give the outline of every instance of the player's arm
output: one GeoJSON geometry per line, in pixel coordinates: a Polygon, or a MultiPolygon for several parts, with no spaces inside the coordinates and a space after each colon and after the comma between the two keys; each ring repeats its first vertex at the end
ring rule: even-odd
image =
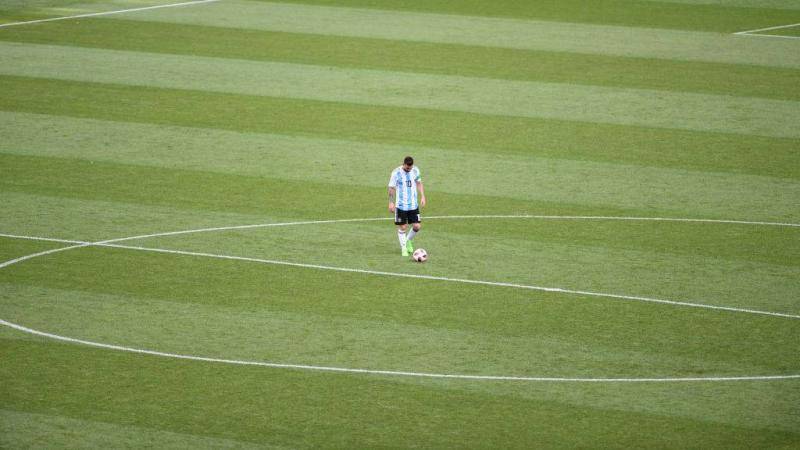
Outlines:
{"type": "Polygon", "coordinates": [[[426,204],[426,199],[424,191],[424,187],[422,181],[417,181],[416,183],[417,189],[419,193],[420,199],[420,206],[425,208],[426,204]]]}
{"type": "Polygon", "coordinates": [[[395,204],[396,188],[393,186],[389,186],[388,189],[388,200],[389,202],[388,207],[390,212],[394,213],[395,211],[395,204]]]}

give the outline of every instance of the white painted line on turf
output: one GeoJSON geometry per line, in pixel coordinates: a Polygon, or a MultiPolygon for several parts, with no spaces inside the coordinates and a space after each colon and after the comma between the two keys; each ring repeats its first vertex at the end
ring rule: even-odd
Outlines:
{"type": "MultiPolygon", "coordinates": [[[[86,243],[84,244],[76,245],[65,247],[58,248],[27,255],[14,259],[0,263],[0,269],[26,260],[55,253],[73,249],[92,245],[92,243],[86,243]]],[[[54,241],[54,239],[41,239],[48,241],[54,241]]],[[[7,234],[3,236],[8,237],[7,234]]]]}
{"type": "Polygon", "coordinates": [[[499,287],[505,287],[568,294],[647,302],[734,312],[773,316],[795,319],[800,319],[800,315],[796,315],[740,308],[675,301],[644,297],[613,294],[520,284],[515,283],[487,281],[414,274],[359,269],[275,260],[198,252],[104,243],[96,243],[95,246],[125,249],[161,253],[241,261],[275,265],[363,274],[429,280],[499,287]]]}
{"type": "MultiPolygon", "coordinates": [[[[800,319],[800,316],[745,309],[679,302],[650,298],[598,293],[504,283],[363,270],[223,255],[122,245],[113,243],[136,239],[192,233],[280,226],[388,220],[385,218],[367,218],[275,223],[208,228],[160,233],[90,242],[8,234],[0,234],[0,237],[15,238],[77,244],[24,256],[0,264],[0,268],[40,256],[82,247],[95,246],[200,256],[341,271],[416,278],[531,289],[554,292],[615,298],[705,308],[800,319]]],[[[479,380],[574,382],[692,382],[715,381],[757,381],[795,379],[800,378],[800,374],[784,375],[746,376],[631,378],[530,377],[518,376],[443,374],[403,371],[376,370],[234,360],[175,354],[113,345],[71,338],[32,329],[0,319],[0,324],[28,333],[57,340],[122,351],[181,359],[242,365],[336,372],[419,377],[479,380]]],[[[431,216],[426,219],[527,218],[573,220],[633,220],[714,223],[800,227],[800,224],[767,222],[697,219],[596,216],[494,215],[474,216],[431,216]]]]}
{"type": "MultiPolygon", "coordinates": [[[[384,218],[343,219],[285,222],[216,227],[157,233],[112,239],[90,243],[79,241],[61,241],[68,243],[81,243],[68,249],[89,246],[99,246],[133,250],[242,261],[324,270],[396,277],[421,279],[469,284],[503,287],[625,300],[744,313],[796,319],[800,319],[799,315],[696,303],[627,295],[614,294],[503,282],[498,282],[369,270],[246,257],[137,246],[120,245],[115,243],[133,240],[205,232],[226,231],[269,227],[378,221],[389,221],[384,218]]],[[[425,219],[533,219],[556,220],[612,220],[678,222],[795,227],[800,227],[800,224],[774,222],[708,219],[607,216],[513,215],[455,215],[451,216],[430,216],[425,219]]],[[[26,257],[18,258],[20,261],[64,250],[57,249],[26,257]]],[[[36,239],[33,237],[23,237],[29,239],[36,239]]],[[[54,240],[49,237],[43,240],[54,240]]],[[[5,264],[10,265],[18,261],[5,264]]],[[[0,234],[7,237],[13,236],[0,234]]]]}
{"type": "Polygon", "coordinates": [[[541,377],[447,374],[405,371],[377,370],[308,365],[236,360],[169,353],[114,345],[67,337],[35,330],[0,319],[1,324],[20,331],[39,336],[61,341],[120,351],[157,356],[179,359],[240,365],[334,372],[431,378],[479,380],[510,381],[569,382],[612,382],[616,383],[669,382],[708,382],[731,381],[759,381],[796,379],[800,378],[800,374],[782,375],[750,376],[675,377],[647,378],[591,378],[569,377],[541,377]]]}
{"type": "MultiPolygon", "coordinates": [[[[772,226],[783,227],[800,227],[799,223],[713,219],[674,218],[666,217],[603,216],[556,215],[459,215],[437,216],[425,216],[426,220],[435,219],[439,220],[444,219],[529,219],[552,220],[586,220],[609,221],[642,221],[722,224],[772,226]]],[[[95,242],[15,235],[0,233],[0,237],[26,239],[81,244],[104,244],[134,240],[205,232],[228,231],[272,227],[345,223],[354,222],[388,221],[392,218],[381,217],[377,218],[367,218],[316,220],[254,224],[214,227],[146,234],[106,240],[95,242]]]]}
{"type": "Polygon", "coordinates": [[[792,39],[800,39],[800,36],[789,36],[785,35],[765,34],[758,32],[766,31],[775,30],[794,27],[800,26],[800,22],[795,24],[785,25],[763,28],[753,30],[741,31],[732,34],[736,35],[747,36],[767,37],[771,38],[792,39]]]}
{"type": "Polygon", "coordinates": [[[197,229],[157,233],[127,237],[102,241],[102,243],[110,243],[141,239],[146,239],[150,238],[207,232],[224,231],[241,230],[259,228],[289,226],[304,225],[327,224],[354,222],[381,221],[387,221],[391,219],[383,217],[381,218],[343,219],[307,221],[270,223],[230,226],[216,227],[197,229]]]}
{"type": "Polygon", "coordinates": [[[744,33],[738,35],[745,36],[750,36],[763,37],[774,38],[789,39],[793,39],[795,40],[800,39],[800,36],[796,36],[776,35],[765,34],[753,33],[744,33]]]}
{"type": "Polygon", "coordinates": [[[787,227],[800,227],[800,224],[794,223],[776,222],[711,219],[674,218],[662,217],[637,217],[615,216],[597,216],[543,215],[456,215],[452,216],[426,216],[425,219],[460,219],[507,218],[511,219],[516,218],[525,218],[551,220],[588,220],[611,221],[646,221],[669,222],[678,222],[720,224],[757,225],[787,227]]]}
{"type": "Polygon", "coordinates": [[[216,2],[220,0],[198,0],[186,2],[135,8],[102,12],[81,14],[77,15],[66,16],[34,20],[0,24],[0,28],[7,27],[30,24],[56,21],[100,16],[132,12],[157,9],[175,7],[186,6],[199,4],[216,2]]]}
{"type": "Polygon", "coordinates": [[[755,33],[763,31],[767,31],[793,27],[800,26],[800,22],[795,24],[783,25],[763,28],[738,32],[734,33],[735,34],[746,34],[755,33]]]}
{"type": "MultiPolygon", "coordinates": [[[[786,227],[800,227],[797,223],[711,219],[670,218],[656,217],[595,216],[525,215],[451,215],[449,216],[426,216],[425,220],[436,219],[531,219],[554,220],[590,220],[613,221],[644,221],[722,224],[755,225],[786,227]]],[[[392,218],[375,218],[338,219],[256,224],[216,227],[156,233],[121,238],[102,241],[104,243],[110,243],[149,238],[206,232],[227,231],[271,227],[307,225],[330,224],[354,222],[387,221],[392,218]]]]}

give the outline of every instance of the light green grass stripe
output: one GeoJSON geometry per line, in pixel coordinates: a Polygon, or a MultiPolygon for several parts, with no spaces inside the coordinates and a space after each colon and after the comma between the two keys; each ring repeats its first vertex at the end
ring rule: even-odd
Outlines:
{"type": "Polygon", "coordinates": [[[226,449],[249,449],[280,448],[262,444],[258,445],[240,441],[173,432],[143,427],[104,422],[93,420],[72,418],[65,416],[30,413],[5,409],[0,409],[0,448],[38,448],[46,441],[45,447],[72,448],[138,448],[147,447],[163,449],[205,448],[226,449]]]}
{"type": "Polygon", "coordinates": [[[19,113],[1,112],[0,132],[4,137],[0,153],[78,159],[181,169],[213,171],[235,175],[248,175],[289,180],[372,187],[382,192],[390,173],[404,154],[413,153],[420,163],[431,193],[442,192],[463,195],[486,195],[516,199],[588,204],[601,204],[623,208],[655,208],[686,211],[690,215],[734,218],[800,220],[800,182],[770,177],[636,166],[586,161],[577,161],[506,154],[501,158],[490,152],[480,153],[407,145],[391,145],[341,140],[114,122],[19,113]]]}
{"type": "Polygon", "coordinates": [[[765,42],[727,34],[599,25],[433,14],[244,1],[228,0],[198,8],[154,11],[120,15],[124,19],[278,31],[473,45],[595,54],[772,66],[800,68],[800,52],[795,42],[765,42]]]}
{"type": "Polygon", "coordinates": [[[800,102],[567,84],[516,81],[355,69],[271,62],[263,62],[28,44],[0,43],[0,73],[10,75],[208,91],[374,105],[423,108],[484,114],[567,120],[758,135],[774,137],[800,137],[800,102]]]}

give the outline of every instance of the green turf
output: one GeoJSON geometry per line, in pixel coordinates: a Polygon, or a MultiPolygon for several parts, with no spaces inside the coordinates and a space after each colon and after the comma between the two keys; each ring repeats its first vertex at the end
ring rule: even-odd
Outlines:
{"type": "Polygon", "coordinates": [[[144,11],[133,14],[108,16],[106,20],[131,20],[169,24],[184,24],[231,28],[250,31],[254,30],[365,38],[372,38],[440,44],[451,44],[598,55],[765,66],[798,69],[800,62],[792,41],[753,39],[728,33],[676,30],[660,28],[601,25],[571,22],[533,21],[472,16],[408,13],[376,9],[331,8],[310,5],[227,0],[222,2],[181,10],[175,8],[155,11],[144,11]]]}
{"type": "Polygon", "coordinates": [[[722,96],[555,83],[524,82],[423,74],[413,74],[292,64],[167,55],[159,55],[92,49],[8,43],[0,43],[0,74],[90,82],[116,83],[154,88],[208,90],[215,92],[377,106],[401,107],[540,119],[570,120],[588,122],[798,139],[800,134],[792,125],[800,121],[797,102],[733,96],[722,96]],[[269,76],[270,83],[263,83],[264,76],[269,76]],[[91,72],[83,67],[94,67],[91,72]]]}
{"type": "Polygon", "coordinates": [[[790,178],[800,177],[800,155],[795,151],[799,140],[744,135],[738,136],[724,134],[513,117],[486,116],[445,111],[360,105],[279,98],[255,97],[207,92],[140,88],[136,87],[0,76],[0,84],[6,90],[15,92],[15,96],[0,97],[0,108],[5,110],[142,123],[164,124],[237,131],[328,137],[358,141],[441,148],[533,155],[572,160],[585,160],[719,172],[730,172],[790,178]],[[769,148],[769,157],[759,157],[758,149],[769,148]]]}
{"type": "Polygon", "coordinates": [[[707,2],[711,4],[684,2],[620,0],[597,0],[590,3],[578,0],[540,0],[534,4],[516,0],[497,0],[490,3],[479,0],[460,1],[455,4],[446,0],[402,0],[387,3],[379,0],[287,0],[293,3],[362,8],[391,9],[399,11],[406,11],[517,18],[565,22],[616,25],[724,32],[734,32],[752,28],[768,27],[778,24],[800,22],[800,13],[795,3],[788,1],[777,4],[755,0],[747,2],[707,2]]]}
{"type": "MultiPolygon", "coordinates": [[[[691,445],[700,441],[715,447],[735,447],[744,440],[753,445],[771,447],[791,444],[796,435],[784,429],[770,430],[751,425],[730,425],[647,412],[632,413],[612,408],[573,406],[540,397],[497,396],[466,390],[447,390],[435,385],[410,385],[397,381],[339,375],[289,372],[268,372],[258,369],[207,365],[197,369],[193,363],[150,358],[129,357],[85,348],[55,344],[19,343],[7,346],[8,355],[25,362],[16,367],[2,366],[4,378],[31,373],[6,392],[9,407],[19,407],[22,401],[27,409],[57,408],[68,418],[117,424],[263,445],[315,447],[372,446],[394,447],[403,442],[409,445],[506,447],[533,442],[545,446],[691,445]],[[49,386],[47,400],[27,397],[28,390],[44,385],[49,386]],[[677,430],[681,433],[652,435],[653,429],[677,430]],[[556,424],[563,433],[556,437],[546,431],[556,424]],[[350,433],[340,433],[353,422],[362,424],[350,433]],[[62,369],[58,374],[42,363],[43,359],[62,369]],[[193,398],[190,412],[183,407],[186,398],[193,398]],[[80,406],[88,400],[94,405],[90,408],[80,406]],[[383,423],[406,424],[384,428],[383,423]],[[79,367],[72,363],[77,360],[84,362],[79,367]],[[596,427],[598,421],[609,426],[596,427]]],[[[646,387],[634,387],[622,390],[646,400],[659,397],[646,387]]],[[[596,389],[579,388],[587,396],[597,395],[596,389]]]]}
{"type": "MultiPolygon", "coordinates": [[[[800,160],[798,56],[794,39],[732,35],[740,31],[800,22],[800,8],[789,0],[555,1],[531,2],[318,0],[275,2],[225,0],[214,3],[0,28],[0,264],[35,253],[55,251],[0,268],[0,340],[0,448],[794,448],[800,445],[800,379],[598,382],[424,378],[412,374],[595,378],[783,376],[800,374],[800,226],[800,160]],[[407,153],[417,157],[429,198],[415,246],[427,249],[431,260],[420,265],[402,257],[387,207],[386,180],[407,153]],[[230,360],[405,372],[401,374],[353,373],[230,364],[144,354],[59,340],[56,336],[139,349],[230,360]],[[475,214],[663,217],[778,222],[784,225],[561,218],[446,218],[475,214]],[[335,222],[219,230],[141,238],[136,236],[185,230],[319,220],[335,222]],[[57,251],[71,244],[37,239],[114,240],[128,248],[94,246],[57,251]],[[47,338],[9,324],[53,334],[47,338]]],[[[154,5],[150,0],[11,2],[0,4],[0,23],[154,5]]],[[[767,33],[794,36],[795,27],[767,33]]]]}
{"type": "Polygon", "coordinates": [[[177,24],[166,28],[160,24],[133,21],[93,19],[93,20],[55,22],[47,27],[13,27],[0,34],[0,39],[7,41],[140,51],[267,61],[280,61],[331,66],[471,76],[500,79],[571,82],[584,84],[633,87],[707,93],[732,94],[790,100],[799,100],[798,70],[766,68],[742,65],[716,64],[592,55],[439,44],[262,31],[246,31],[215,27],[177,24]],[[196,40],[198,33],[207,36],[206,40],[196,40]]]}

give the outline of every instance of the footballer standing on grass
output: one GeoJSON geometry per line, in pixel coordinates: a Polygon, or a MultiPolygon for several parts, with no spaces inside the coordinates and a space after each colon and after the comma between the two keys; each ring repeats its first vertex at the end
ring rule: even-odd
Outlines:
{"type": "Polygon", "coordinates": [[[414,166],[414,159],[410,156],[406,156],[402,165],[393,170],[388,185],[389,211],[395,214],[395,222],[402,256],[408,256],[414,249],[412,242],[416,234],[420,231],[421,225],[419,209],[426,205],[426,201],[423,184],[420,175],[419,168],[414,166]],[[412,229],[406,234],[408,224],[412,224],[412,229]]]}

